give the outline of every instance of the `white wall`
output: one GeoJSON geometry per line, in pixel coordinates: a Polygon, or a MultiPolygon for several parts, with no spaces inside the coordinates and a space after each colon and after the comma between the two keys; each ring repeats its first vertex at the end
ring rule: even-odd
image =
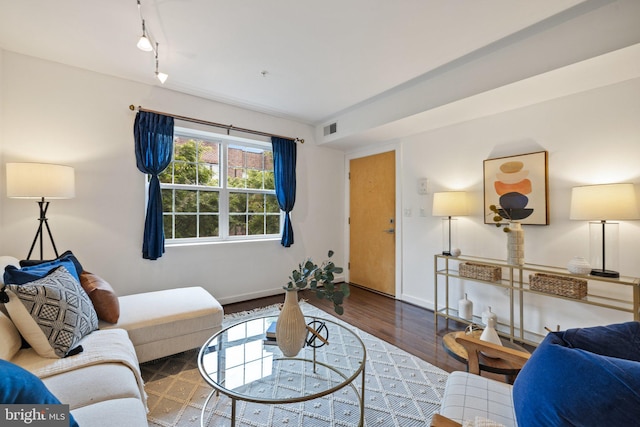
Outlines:
{"type": "MultiPolygon", "coordinates": [[[[640,192],[640,78],[621,83],[604,87],[492,116],[442,128],[402,140],[403,208],[412,208],[412,217],[403,217],[403,282],[402,299],[432,308],[434,291],[433,255],[442,251],[441,217],[431,217],[432,199],[434,191],[461,190],[470,191],[475,202],[472,216],[458,218],[458,242],[463,254],[506,259],[506,238],[503,232],[492,225],[485,225],[483,215],[483,159],[546,150],[549,155],[549,200],[550,222],[549,226],[525,226],[525,262],[564,267],[574,255],[589,256],[588,222],[569,220],[570,190],[575,185],[617,182],[634,182],[640,192]],[[428,176],[432,193],[423,197],[416,192],[416,180],[428,176]],[[420,208],[426,209],[427,217],[419,217],[420,208]]],[[[620,254],[619,269],[623,275],[640,277],[639,251],[640,247],[640,221],[620,222],[620,254]]],[[[592,306],[552,306],[551,311],[572,311],[574,321],[595,323],[621,320],[610,312],[602,314],[592,306]]],[[[479,314],[486,306],[481,305],[482,291],[476,297],[475,313],[479,314]]],[[[563,319],[565,327],[572,321],[563,319]]]]}
{"type": "MultiPolygon", "coordinates": [[[[332,248],[338,260],[344,258],[343,220],[343,152],[315,145],[312,128],[306,125],[167,90],[157,86],[150,86],[0,50],[0,80],[2,89],[0,107],[2,178],[5,162],[24,161],[59,163],[74,166],[76,173],[76,198],[69,200],[56,200],[51,203],[48,217],[59,252],[71,249],[87,269],[105,278],[121,295],[180,286],[202,285],[223,303],[276,293],[285,284],[292,269],[308,255],[320,262],[332,248]],[[191,117],[305,139],[307,143],[298,145],[297,198],[292,217],[296,243],[286,250],[276,241],[213,244],[196,246],[168,247],[163,257],[156,261],[143,260],[141,254],[145,190],[144,175],[136,169],[133,138],[134,113],[128,109],[129,104],[191,117]]],[[[7,199],[5,186],[0,185],[0,253],[25,258],[37,227],[37,204],[33,201],[7,199]]]]}

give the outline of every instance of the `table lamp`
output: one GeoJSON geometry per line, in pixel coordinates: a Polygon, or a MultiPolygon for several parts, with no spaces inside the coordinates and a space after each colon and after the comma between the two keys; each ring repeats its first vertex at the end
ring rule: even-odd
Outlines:
{"type": "Polygon", "coordinates": [[[56,256],[59,256],[46,216],[50,199],[69,199],[75,196],[74,168],[67,166],[38,163],[6,163],[6,179],[7,197],[22,199],[37,199],[40,211],[39,226],[28,254],[27,259],[31,257],[33,250],[38,239],[40,243],[40,259],[43,259],[43,225],[46,229],[56,256]]]}
{"type": "Polygon", "coordinates": [[[444,250],[441,254],[451,256],[452,229],[452,225],[451,221],[453,216],[464,216],[468,215],[468,206],[467,193],[462,191],[451,191],[449,192],[438,192],[434,193],[432,213],[433,216],[443,216],[448,218],[442,219],[448,222],[445,226],[443,223],[443,242],[448,242],[443,244],[444,250]]]}
{"type": "Polygon", "coordinates": [[[612,269],[607,269],[606,254],[606,246],[610,247],[608,255],[613,255],[614,261],[617,261],[618,242],[617,237],[617,223],[606,222],[610,220],[635,220],[640,219],[634,185],[630,183],[622,183],[618,184],[608,184],[581,186],[572,188],[570,219],[577,220],[600,221],[590,223],[591,257],[591,267],[600,266],[591,270],[591,275],[602,277],[608,277],[615,278],[619,277],[619,272],[612,269]]]}

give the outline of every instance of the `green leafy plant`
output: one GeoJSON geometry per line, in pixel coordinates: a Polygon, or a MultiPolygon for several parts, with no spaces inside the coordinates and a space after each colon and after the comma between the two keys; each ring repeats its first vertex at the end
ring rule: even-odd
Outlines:
{"type": "Polygon", "coordinates": [[[507,233],[511,231],[510,227],[506,224],[503,223],[503,221],[511,221],[511,217],[510,213],[508,209],[503,209],[499,206],[495,205],[490,205],[489,208],[492,212],[494,216],[493,215],[493,220],[497,228],[504,226],[503,231],[507,233]]]}
{"type": "MultiPolygon", "coordinates": [[[[296,289],[301,290],[308,288],[315,290],[316,297],[323,299],[329,300],[333,302],[335,312],[340,315],[344,314],[344,309],[342,306],[344,298],[349,296],[350,290],[347,283],[334,284],[335,274],[343,273],[343,268],[336,266],[333,262],[328,259],[319,266],[309,257],[299,264],[298,270],[293,270],[286,286],[282,287],[286,290],[296,289]]],[[[331,249],[328,253],[328,258],[332,257],[334,253],[331,249]]]]}

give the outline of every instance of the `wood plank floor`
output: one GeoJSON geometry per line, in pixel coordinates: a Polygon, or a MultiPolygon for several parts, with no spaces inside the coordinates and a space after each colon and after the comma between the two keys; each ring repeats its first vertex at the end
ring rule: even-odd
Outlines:
{"type": "MultiPolygon", "coordinates": [[[[345,313],[341,316],[336,316],[331,302],[317,299],[314,294],[309,291],[300,292],[300,298],[304,298],[311,304],[363,330],[412,354],[448,372],[465,369],[465,365],[448,355],[442,347],[442,336],[451,331],[464,329],[465,325],[453,321],[449,322],[449,329],[446,329],[444,320],[440,319],[438,323],[439,330],[435,331],[434,316],[432,311],[351,285],[351,294],[343,304],[345,313]]],[[[284,302],[284,294],[268,297],[225,305],[224,310],[226,314],[262,307],[272,304],[284,302]]]]}

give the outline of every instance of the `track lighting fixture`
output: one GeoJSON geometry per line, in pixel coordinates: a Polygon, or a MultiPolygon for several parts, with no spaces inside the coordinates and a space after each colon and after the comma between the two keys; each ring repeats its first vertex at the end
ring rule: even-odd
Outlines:
{"type": "MultiPolygon", "coordinates": [[[[142,19],[142,35],[139,40],[137,44],[137,47],[141,50],[147,52],[153,51],[153,47],[146,34],[145,21],[146,20],[142,19]]],[[[138,5],[140,4],[138,0],[138,5]]]]}
{"type": "Polygon", "coordinates": [[[137,4],[142,25],[142,35],[137,43],[137,47],[141,50],[148,52],[154,52],[155,58],[155,74],[159,81],[164,84],[168,77],[168,75],[159,71],[159,66],[158,49],[159,43],[155,41],[155,48],[152,41],[151,34],[147,31],[146,24],[141,11],[141,4],[140,0],[137,0],[137,4]]]}
{"type": "Polygon", "coordinates": [[[168,77],[168,75],[164,73],[159,72],[158,50],[159,45],[156,41],[156,46],[154,51],[155,53],[155,72],[156,76],[161,83],[164,84],[168,77]]]}

